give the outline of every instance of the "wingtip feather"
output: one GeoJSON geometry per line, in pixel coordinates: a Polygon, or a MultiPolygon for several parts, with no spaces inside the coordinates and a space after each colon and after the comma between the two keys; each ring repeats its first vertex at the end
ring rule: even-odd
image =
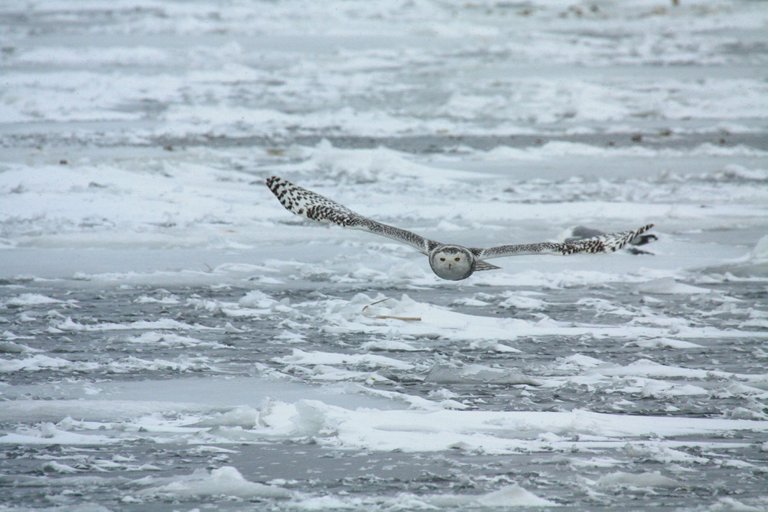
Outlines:
{"type": "Polygon", "coordinates": [[[272,175],[266,178],[265,183],[268,188],[274,193],[277,193],[277,190],[281,187],[288,186],[292,184],[290,182],[280,177],[272,175]]]}

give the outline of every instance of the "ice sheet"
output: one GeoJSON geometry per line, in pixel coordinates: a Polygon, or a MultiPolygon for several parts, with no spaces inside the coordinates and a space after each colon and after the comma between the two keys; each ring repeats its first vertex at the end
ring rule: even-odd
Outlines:
{"type": "Polygon", "coordinates": [[[274,3],[132,0],[43,1],[0,5],[0,455],[0,510],[132,510],[496,510],[505,508],[763,510],[768,506],[764,477],[768,463],[768,300],[768,97],[765,5],[744,0],[486,2],[293,0],[274,3]],[[337,200],[364,215],[438,240],[472,246],[564,240],[576,225],[612,232],[655,222],[657,240],[632,252],[595,256],[526,256],[494,260],[500,268],[454,283],[436,278],[423,255],[385,238],[307,223],[285,211],[263,184],[275,174],[337,200]]]}

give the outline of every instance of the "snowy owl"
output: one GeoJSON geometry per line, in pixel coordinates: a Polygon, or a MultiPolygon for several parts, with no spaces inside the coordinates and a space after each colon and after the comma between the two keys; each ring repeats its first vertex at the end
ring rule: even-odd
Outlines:
{"type": "Polygon", "coordinates": [[[484,260],[486,259],[519,255],[544,254],[607,253],[621,248],[652,227],[652,223],[634,230],[602,235],[565,243],[555,243],[547,242],[528,244],[503,245],[489,248],[470,248],[459,245],[442,243],[427,239],[415,233],[369,219],[321,195],[298,186],[280,177],[273,176],[266,179],[266,184],[284,207],[293,213],[315,221],[334,224],[343,227],[366,231],[393,239],[411,246],[422,253],[428,256],[430,266],[436,275],[447,280],[464,280],[476,271],[500,269],[484,260]]]}

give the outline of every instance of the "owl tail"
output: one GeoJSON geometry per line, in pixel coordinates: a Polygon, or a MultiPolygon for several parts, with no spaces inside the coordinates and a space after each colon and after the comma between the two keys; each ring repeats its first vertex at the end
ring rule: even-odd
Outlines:
{"type": "Polygon", "coordinates": [[[474,271],[480,271],[500,269],[502,267],[499,267],[482,260],[476,260],[475,262],[474,271]]]}

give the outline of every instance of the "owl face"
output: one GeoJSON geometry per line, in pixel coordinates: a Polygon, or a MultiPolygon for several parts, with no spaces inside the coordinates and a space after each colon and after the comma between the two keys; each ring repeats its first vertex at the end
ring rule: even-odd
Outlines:
{"type": "Polygon", "coordinates": [[[449,280],[461,280],[467,278],[473,273],[474,267],[474,256],[469,250],[463,247],[446,245],[438,247],[431,252],[429,258],[430,265],[435,274],[444,279],[449,280]]]}

